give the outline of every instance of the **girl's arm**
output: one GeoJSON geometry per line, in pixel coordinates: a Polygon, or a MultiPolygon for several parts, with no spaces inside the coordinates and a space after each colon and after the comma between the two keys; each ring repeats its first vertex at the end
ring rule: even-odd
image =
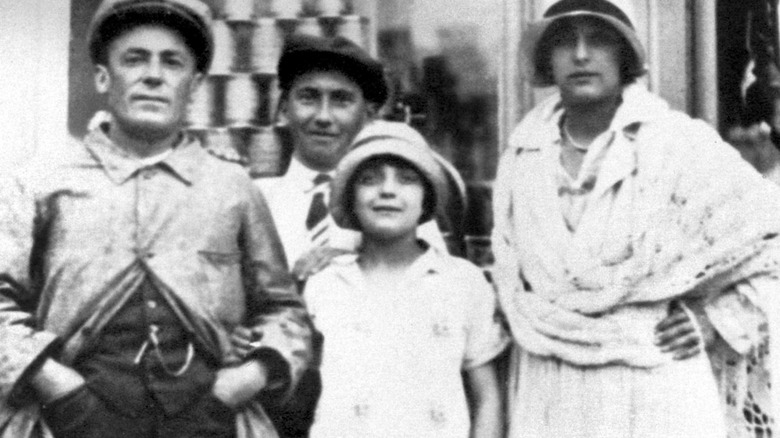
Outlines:
{"type": "Polygon", "coordinates": [[[495,361],[491,361],[466,371],[467,384],[469,388],[472,423],[470,438],[498,438],[503,437],[504,427],[504,412],[501,392],[499,388],[499,384],[495,361]]]}

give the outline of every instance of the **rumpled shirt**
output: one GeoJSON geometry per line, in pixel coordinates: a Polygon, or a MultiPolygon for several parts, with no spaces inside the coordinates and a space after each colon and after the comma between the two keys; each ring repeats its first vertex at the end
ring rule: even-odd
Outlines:
{"type": "MultiPolygon", "coordinates": [[[[3,436],[28,435],[37,417],[37,403],[31,400],[25,378],[32,365],[51,353],[68,366],[97,340],[103,328],[145,279],[150,279],[204,351],[228,365],[238,363],[228,336],[238,324],[263,329],[258,351],[275,358],[271,372],[279,386],[280,397],[293,387],[311,359],[311,331],[307,313],[291,279],[269,210],[242,167],[212,158],[196,140],[184,135],[172,153],[157,164],[145,166],[111,142],[102,126],[90,132],[82,143],[72,144],[58,159],[36,159],[0,183],[0,333],[0,429],[3,436]]],[[[256,412],[259,406],[250,406],[245,410],[256,412]]]]}

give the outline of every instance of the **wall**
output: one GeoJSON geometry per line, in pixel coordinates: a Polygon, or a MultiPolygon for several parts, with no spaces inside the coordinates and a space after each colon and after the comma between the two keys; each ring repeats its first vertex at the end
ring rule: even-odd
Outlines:
{"type": "Polygon", "coordinates": [[[70,1],[66,0],[0,0],[0,51],[3,55],[0,70],[0,129],[2,135],[0,142],[0,171],[9,169],[28,158],[36,151],[44,152],[57,149],[67,134],[68,58],[70,1]]]}

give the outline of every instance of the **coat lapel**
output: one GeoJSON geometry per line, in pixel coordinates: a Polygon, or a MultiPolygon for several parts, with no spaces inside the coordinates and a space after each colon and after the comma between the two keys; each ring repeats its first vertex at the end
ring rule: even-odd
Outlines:
{"type": "Polygon", "coordinates": [[[563,275],[565,265],[564,256],[573,243],[573,238],[564,221],[560,206],[555,178],[558,163],[557,148],[551,146],[561,139],[555,121],[561,114],[552,114],[544,127],[524,141],[525,147],[520,147],[516,150],[518,163],[515,183],[517,187],[524,187],[528,189],[516,191],[521,197],[514,200],[518,213],[525,217],[525,226],[534,230],[533,243],[537,255],[542,259],[547,271],[563,275]]]}

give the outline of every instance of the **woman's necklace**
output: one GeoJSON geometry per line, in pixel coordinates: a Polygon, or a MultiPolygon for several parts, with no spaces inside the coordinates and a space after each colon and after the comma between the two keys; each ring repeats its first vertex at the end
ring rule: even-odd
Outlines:
{"type": "Polygon", "coordinates": [[[567,125],[564,121],[563,128],[564,134],[569,144],[579,151],[583,152],[587,152],[589,145],[584,145],[575,141],[573,137],[570,133],[568,129],[567,125]]]}

